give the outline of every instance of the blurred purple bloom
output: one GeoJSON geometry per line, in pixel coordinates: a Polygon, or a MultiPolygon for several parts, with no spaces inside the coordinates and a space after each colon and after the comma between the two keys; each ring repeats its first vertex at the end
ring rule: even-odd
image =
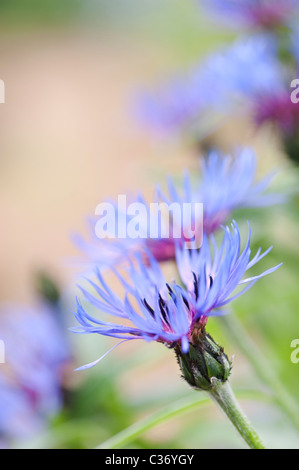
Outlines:
{"type": "Polygon", "coordinates": [[[268,29],[272,29],[282,25],[286,25],[291,20],[295,14],[298,14],[299,4],[299,0],[198,0],[198,3],[203,5],[207,11],[211,13],[214,17],[223,23],[235,28],[247,26],[252,27],[258,27],[268,29]]]}
{"type": "Polygon", "coordinates": [[[283,76],[280,64],[277,57],[277,46],[275,37],[269,34],[259,34],[238,41],[205,59],[187,76],[175,79],[156,92],[142,94],[138,104],[138,117],[141,121],[155,129],[166,132],[195,130],[202,128],[210,118],[211,114],[227,115],[233,112],[240,103],[249,96],[261,96],[265,93],[270,93],[274,90],[282,88],[283,76]]]}
{"type": "Polygon", "coordinates": [[[8,441],[28,437],[44,428],[48,418],[60,411],[62,404],[62,384],[64,368],[70,359],[70,351],[61,326],[56,317],[57,310],[43,303],[35,308],[13,305],[2,305],[0,313],[0,324],[1,338],[5,346],[5,364],[0,364],[0,434],[8,441]]]}
{"type": "Polygon", "coordinates": [[[297,132],[299,128],[299,108],[298,103],[293,103],[290,98],[291,90],[287,88],[280,93],[276,93],[265,95],[260,99],[254,102],[254,119],[257,125],[260,126],[266,122],[270,122],[276,125],[281,132],[283,139],[286,139],[293,134],[297,136],[297,132]]]}
{"type": "MultiPolygon", "coordinates": [[[[291,84],[293,80],[299,78],[299,27],[290,23],[289,30],[286,34],[289,42],[285,50],[285,59],[281,59],[277,38],[270,33],[258,34],[237,41],[220,52],[203,61],[201,65],[191,73],[189,78],[181,79],[180,86],[173,87],[171,83],[159,93],[145,95],[140,105],[140,118],[146,123],[154,128],[162,129],[166,132],[190,132],[197,142],[206,137],[206,132],[213,132],[220,123],[219,118],[226,116],[232,116],[244,113],[250,116],[257,127],[267,123],[274,124],[280,133],[284,143],[298,141],[299,118],[298,103],[291,101],[291,95],[292,91],[291,84]]],[[[298,155],[298,144],[294,152],[298,155]]]]}
{"type": "MultiPolygon", "coordinates": [[[[174,282],[167,283],[157,261],[148,253],[149,264],[145,265],[140,255],[136,256],[135,263],[129,262],[128,280],[118,272],[114,271],[126,291],[123,298],[119,297],[106,283],[99,270],[97,272],[97,283],[89,281],[96,293],[96,297],[86,289],[81,288],[86,301],[92,306],[105,313],[121,319],[122,323],[112,323],[98,320],[90,315],[78,299],[76,317],[80,325],[72,330],[77,333],[94,333],[114,337],[123,341],[138,339],[160,342],[171,348],[179,342],[184,353],[189,351],[189,340],[196,325],[205,324],[209,316],[223,314],[222,307],[247,290],[260,278],[275,271],[280,265],[272,268],[256,276],[243,278],[245,272],[260,261],[271,249],[262,254],[260,249],[250,262],[250,232],[245,249],[241,251],[240,233],[237,224],[233,223],[231,232],[226,226],[222,243],[218,249],[214,238],[205,237],[202,248],[198,250],[185,250],[177,246],[176,253],[178,269],[185,287],[181,287],[174,282]],[[232,295],[238,286],[243,287],[236,295],[232,295]]],[[[85,369],[98,363],[104,356],[97,360],[80,368],[85,369]]]]}

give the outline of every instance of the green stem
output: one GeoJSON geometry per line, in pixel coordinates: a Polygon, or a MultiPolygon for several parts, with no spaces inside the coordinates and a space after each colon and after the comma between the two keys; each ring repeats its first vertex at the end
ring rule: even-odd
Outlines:
{"type": "Polygon", "coordinates": [[[210,391],[207,392],[211,398],[222,410],[245,441],[251,449],[263,449],[265,448],[256,432],[244,414],[236,399],[228,381],[224,382],[217,381],[210,391]]]}
{"type": "MultiPolygon", "coordinates": [[[[209,398],[206,398],[203,394],[181,399],[177,401],[161,410],[158,411],[121,431],[98,446],[97,449],[110,449],[121,448],[133,440],[144,432],[154,428],[155,426],[168,420],[179,416],[194,409],[211,403],[209,398]]],[[[246,398],[269,401],[269,396],[260,392],[243,390],[239,395],[246,398]]]]}
{"type": "Polygon", "coordinates": [[[286,414],[295,427],[299,430],[299,405],[293,398],[285,388],[276,373],[274,368],[252,340],[244,328],[242,324],[235,315],[228,315],[220,318],[220,319],[228,334],[233,340],[239,349],[248,359],[261,381],[274,393],[274,397],[276,402],[286,414]]]}

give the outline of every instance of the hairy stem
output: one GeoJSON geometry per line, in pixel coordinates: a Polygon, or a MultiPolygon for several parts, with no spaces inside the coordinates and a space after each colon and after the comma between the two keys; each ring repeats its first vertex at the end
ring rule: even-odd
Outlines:
{"type": "Polygon", "coordinates": [[[236,399],[228,381],[224,383],[217,381],[210,391],[207,392],[213,401],[218,405],[228,418],[244,440],[252,449],[264,449],[265,447],[254,429],[243,412],[239,404],[236,399]]]}

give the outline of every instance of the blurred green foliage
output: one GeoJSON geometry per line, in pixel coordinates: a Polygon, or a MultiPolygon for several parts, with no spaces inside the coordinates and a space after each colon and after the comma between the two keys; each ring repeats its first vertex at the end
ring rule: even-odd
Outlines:
{"type": "Polygon", "coordinates": [[[30,24],[41,25],[45,23],[67,22],[69,19],[74,17],[81,9],[82,2],[79,0],[65,0],[61,1],[57,0],[28,0],[24,1],[20,0],[1,0],[0,5],[0,22],[6,26],[20,27],[22,25],[30,24]]]}

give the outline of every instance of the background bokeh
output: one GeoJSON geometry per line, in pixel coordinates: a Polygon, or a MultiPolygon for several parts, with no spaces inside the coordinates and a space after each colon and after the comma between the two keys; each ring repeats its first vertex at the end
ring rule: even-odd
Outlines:
{"type": "MultiPolygon", "coordinates": [[[[190,143],[171,137],[156,136],[136,119],[134,101],[139,90],[152,87],[166,76],[188,68],[220,45],[231,42],[235,33],[220,28],[202,16],[197,4],[191,0],[125,0],[50,0],[0,0],[0,77],[6,85],[6,103],[0,105],[0,280],[0,299],[3,305],[13,302],[21,306],[35,304],[35,272],[42,270],[54,279],[62,291],[64,324],[73,357],[65,371],[65,399],[62,411],[53,417],[42,432],[13,443],[18,447],[94,447],[122,429],[174,400],[193,393],[181,379],[172,353],[158,344],[128,344],[115,351],[96,367],[84,372],[74,372],[75,367],[96,359],[114,344],[112,340],[85,335],[77,337],[66,329],[76,324],[72,314],[75,303],[77,277],[82,267],[77,261],[78,251],[70,239],[73,232],[85,232],[87,217],[103,199],[129,191],[133,193],[139,189],[150,195],[155,182],[165,182],[165,174],[180,175],[183,168],[198,169],[197,153],[190,143]]],[[[269,128],[254,132],[250,122],[239,118],[226,120],[215,136],[219,146],[226,149],[233,145],[250,145],[258,152],[260,176],[276,167],[280,171],[275,181],[276,188],[291,192],[290,201],[283,206],[249,211],[239,217],[250,219],[253,232],[253,245],[265,248],[273,244],[275,248],[266,261],[270,267],[282,261],[284,265],[277,273],[264,279],[233,305],[234,310],[294,398],[298,400],[299,365],[290,361],[290,342],[299,336],[298,259],[299,204],[297,195],[298,172],[287,159],[275,134],[269,128]]],[[[188,448],[243,447],[242,443],[218,410],[212,404],[157,427],[131,443],[131,447],[168,448],[188,448]]],[[[242,400],[243,406],[268,446],[299,448],[299,434],[281,411],[273,405],[253,400],[242,400]]],[[[210,319],[209,330],[234,358],[233,384],[235,389],[265,390],[246,359],[230,340],[217,319],[210,319]]]]}

